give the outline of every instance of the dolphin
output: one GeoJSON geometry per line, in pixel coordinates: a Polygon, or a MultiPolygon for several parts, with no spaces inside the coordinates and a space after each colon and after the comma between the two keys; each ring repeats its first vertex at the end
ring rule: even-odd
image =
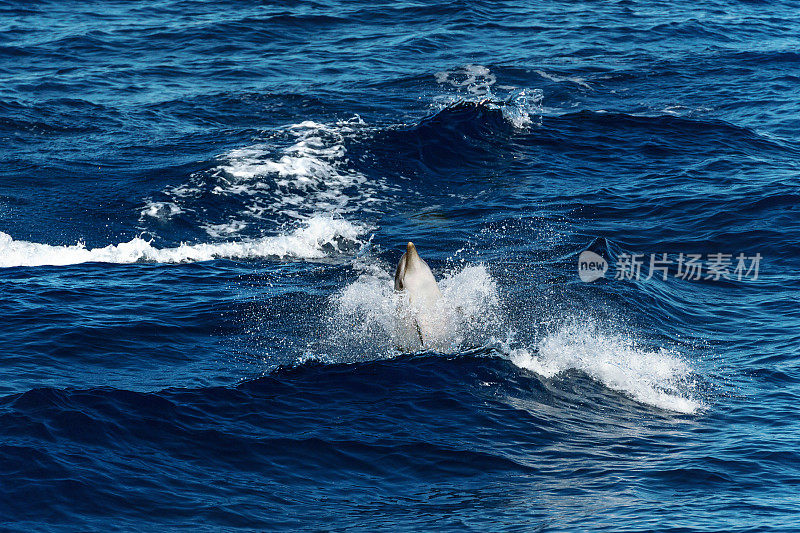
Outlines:
{"type": "Polygon", "coordinates": [[[437,331],[436,325],[437,305],[442,297],[441,292],[434,276],[426,262],[420,257],[413,243],[408,241],[405,253],[401,256],[395,272],[394,281],[394,290],[400,292],[405,292],[408,297],[408,303],[413,313],[412,321],[421,344],[426,345],[426,339],[436,335],[437,331]]]}

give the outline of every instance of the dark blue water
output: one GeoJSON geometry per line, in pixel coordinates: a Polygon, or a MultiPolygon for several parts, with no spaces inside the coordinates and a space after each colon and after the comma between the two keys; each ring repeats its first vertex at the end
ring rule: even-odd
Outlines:
{"type": "Polygon", "coordinates": [[[209,530],[786,531],[800,529],[800,305],[800,138],[800,2],[543,3],[525,2],[86,2],[0,2],[0,530],[209,530]],[[439,281],[447,311],[437,340],[405,354],[391,274],[408,240],[414,241],[439,281]],[[589,283],[579,278],[578,256],[588,249],[607,262],[606,276],[589,283]],[[706,267],[698,279],[678,274],[691,253],[706,267]],[[726,276],[707,275],[712,255],[729,253],[726,276]],[[624,275],[632,254],[642,254],[641,277],[624,275]],[[738,254],[760,269],[734,275],[738,254]],[[672,262],[649,277],[651,256],[672,262]]]}

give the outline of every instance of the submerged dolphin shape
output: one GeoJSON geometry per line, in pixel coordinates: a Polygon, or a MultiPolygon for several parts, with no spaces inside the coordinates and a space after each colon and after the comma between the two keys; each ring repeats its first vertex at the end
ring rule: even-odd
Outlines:
{"type": "Polygon", "coordinates": [[[436,334],[436,308],[442,294],[434,276],[426,262],[420,257],[413,243],[408,242],[405,252],[400,259],[395,272],[394,287],[396,291],[404,291],[408,296],[408,300],[413,316],[406,318],[411,318],[420,342],[424,346],[427,339],[436,334]]]}

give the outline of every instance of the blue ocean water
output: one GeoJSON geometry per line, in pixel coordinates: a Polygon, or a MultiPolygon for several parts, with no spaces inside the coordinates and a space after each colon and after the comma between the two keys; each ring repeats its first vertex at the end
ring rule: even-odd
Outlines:
{"type": "Polygon", "coordinates": [[[800,529],[800,352],[800,217],[799,2],[381,2],[269,2],[166,0],[148,2],[0,1],[0,529],[12,531],[321,530],[464,531],[787,531],[800,529]],[[437,277],[448,311],[437,342],[404,352],[391,275],[407,241],[413,241],[437,277]],[[590,283],[580,280],[578,257],[586,250],[607,261],[605,275],[590,283]],[[700,257],[701,275],[685,276],[688,257],[700,257]],[[714,256],[726,270],[714,276],[714,256]]]}

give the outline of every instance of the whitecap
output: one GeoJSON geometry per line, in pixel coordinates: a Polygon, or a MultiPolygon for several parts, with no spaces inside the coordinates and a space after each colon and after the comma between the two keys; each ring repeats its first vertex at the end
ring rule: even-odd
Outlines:
{"type": "Polygon", "coordinates": [[[693,371],[688,361],[680,353],[664,348],[651,349],[641,346],[632,337],[620,334],[602,333],[593,324],[571,323],[542,338],[534,350],[520,348],[509,350],[509,358],[517,366],[548,378],[569,370],[581,371],[609,388],[626,394],[639,402],[682,413],[694,413],[704,406],[702,401],[694,397],[692,380],[693,371]]]}
{"type": "Polygon", "coordinates": [[[150,241],[137,237],[125,242],[89,249],[82,243],[64,246],[16,240],[6,233],[0,232],[0,267],[40,266],[45,265],[69,265],[90,262],[121,263],[149,262],[166,263],[198,262],[221,258],[240,259],[274,258],[319,259],[341,251],[346,244],[357,245],[361,243],[360,237],[364,234],[366,228],[343,219],[323,216],[315,216],[305,221],[302,225],[287,233],[254,239],[227,242],[184,244],[170,248],[155,248],[150,241]]]}

